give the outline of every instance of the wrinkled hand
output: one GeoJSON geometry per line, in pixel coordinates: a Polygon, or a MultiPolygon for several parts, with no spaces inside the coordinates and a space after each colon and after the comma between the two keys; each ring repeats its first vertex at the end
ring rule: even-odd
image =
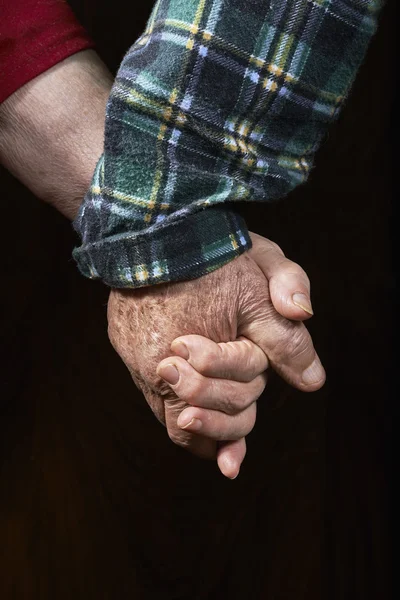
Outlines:
{"type": "Polygon", "coordinates": [[[204,436],[218,441],[217,454],[217,461],[220,471],[227,477],[233,479],[237,477],[246,453],[246,445],[245,436],[253,427],[256,415],[256,401],[264,389],[267,382],[268,359],[262,350],[248,339],[241,337],[235,341],[218,344],[204,337],[197,335],[189,335],[178,338],[172,342],[171,349],[175,355],[163,360],[158,367],[157,371],[164,379],[168,380],[174,393],[189,405],[180,414],[177,421],[178,426],[186,431],[196,432],[204,436]],[[171,374],[175,380],[171,382],[171,374]]]}
{"type": "MultiPolygon", "coordinates": [[[[251,431],[255,421],[255,402],[266,383],[265,374],[257,374],[258,384],[243,398],[239,393],[235,399],[229,392],[225,397],[213,398],[207,408],[197,410],[209,410],[207,423],[212,423],[212,415],[218,420],[218,431],[203,429],[202,435],[183,430],[178,424],[178,418],[189,402],[198,404],[199,390],[192,391],[183,399],[157,373],[158,364],[171,354],[171,343],[177,337],[196,334],[215,342],[232,342],[242,335],[259,347],[268,358],[270,364],[287,382],[303,391],[314,391],[323,386],[325,375],[306,328],[300,321],[310,313],[308,277],[299,266],[285,258],[281,250],[274,243],[252,233],[253,249],[218,270],[195,280],[161,285],[134,290],[113,290],[110,294],[108,309],[109,333],[112,344],[127,366],[136,384],[142,391],[157,418],[166,425],[170,438],[176,443],[205,458],[217,458],[217,439],[242,439],[251,431]]],[[[174,363],[179,369],[180,360],[177,356],[174,363]]]]}

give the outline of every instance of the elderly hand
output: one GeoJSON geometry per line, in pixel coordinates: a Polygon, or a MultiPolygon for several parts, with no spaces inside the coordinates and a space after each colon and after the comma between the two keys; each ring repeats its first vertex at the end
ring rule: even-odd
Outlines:
{"type": "Polygon", "coordinates": [[[156,372],[167,379],[169,373],[179,372],[179,379],[171,387],[175,394],[189,405],[180,413],[176,424],[185,431],[195,432],[218,441],[217,452],[217,462],[222,473],[233,480],[238,474],[246,453],[245,437],[239,437],[241,431],[250,429],[255,422],[256,406],[255,402],[265,387],[267,380],[268,359],[262,350],[252,342],[243,337],[233,342],[217,343],[198,335],[188,335],[175,339],[170,346],[175,355],[161,362],[156,372]]]}
{"type": "MultiPolygon", "coordinates": [[[[252,233],[253,249],[218,270],[195,280],[161,285],[134,290],[113,290],[110,294],[108,310],[110,340],[128,368],[135,382],[141,390],[157,418],[166,425],[170,438],[176,443],[205,458],[217,458],[222,471],[231,476],[243,452],[243,442],[238,446],[225,445],[224,455],[218,454],[218,440],[242,440],[253,428],[256,414],[255,401],[264,389],[266,382],[265,369],[267,356],[270,364],[287,382],[303,391],[314,391],[323,386],[325,375],[306,328],[301,321],[311,313],[308,278],[299,266],[285,258],[281,250],[272,242],[252,233]],[[230,343],[243,336],[253,343],[246,359],[244,347],[246,342],[242,340],[239,351],[231,350],[238,355],[234,371],[239,374],[239,381],[230,381],[233,372],[230,366],[226,372],[226,361],[214,362],[215,370],[210,373],[206,358],[211,346],[203,355],[203,364],[197,362],[194,366],[180,356],[164,361],[171,353],[171,344],[176,337],[200,335],[215,343],[225,343],[224,348],[237,348],[230,343]],[[179,380],[175,383],[169,376],[171,385],[165,382],[172,365],[177,368],[179,380]],[[210,376],[215,394],[211,396],[200,376],[210,376]],[[198,411],[195,416],[201,423],[201,433],[195,433],[194,425],[198,425],[189,411],[198,411]],[[197,370],[199,377],[190,376],[185,368],[197,370]],[[185,416],[190,418],[191,426],[181,421],[185,416]],[[246,393],[242,394],[245,383],[246,393]]],[[[180,344],[174,343],[173,348],[176,354],[180,344]]]]}

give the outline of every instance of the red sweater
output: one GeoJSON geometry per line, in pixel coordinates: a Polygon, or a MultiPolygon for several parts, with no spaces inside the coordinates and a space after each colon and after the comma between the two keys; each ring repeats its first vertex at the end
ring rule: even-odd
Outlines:
{"type": "Polygon", "coordinates": [[[79,51],[90,48],[94,45],[83,28],[78,22],[68,4],[62,0],[0,0],[0,103],[26,83],[64,59],[79,51]]]}

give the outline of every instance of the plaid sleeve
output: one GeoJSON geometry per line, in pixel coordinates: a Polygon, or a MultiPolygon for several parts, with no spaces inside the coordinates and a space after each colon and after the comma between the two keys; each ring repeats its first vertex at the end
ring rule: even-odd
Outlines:
{"type": "Polygon", "coordinates": [[[239,200],[267,202],[280,198],[307,179],[315,153],[328,125],[337,115],[349,90],[375,28],[382,0],[158,0],[144,34],[127,53],[118,72],[107,107],[104,151],[75,223],[83,244],[73,252],[82,273],[91,278],[99,278],[112,287],[135,287],[199,277],[221,266],[252,246],[243,219],[223,203],[239,200]]]}

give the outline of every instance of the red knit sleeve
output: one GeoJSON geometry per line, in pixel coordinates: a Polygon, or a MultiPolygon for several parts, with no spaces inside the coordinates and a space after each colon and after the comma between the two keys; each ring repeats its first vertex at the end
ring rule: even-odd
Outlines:
{"type": "Polygon", "coordinates": [[[62,0],[0,0],[0,103],[26,83],[67,57],[77,52],[94,46],[84,29],[78,22],[68,4],[62,0]]]}

